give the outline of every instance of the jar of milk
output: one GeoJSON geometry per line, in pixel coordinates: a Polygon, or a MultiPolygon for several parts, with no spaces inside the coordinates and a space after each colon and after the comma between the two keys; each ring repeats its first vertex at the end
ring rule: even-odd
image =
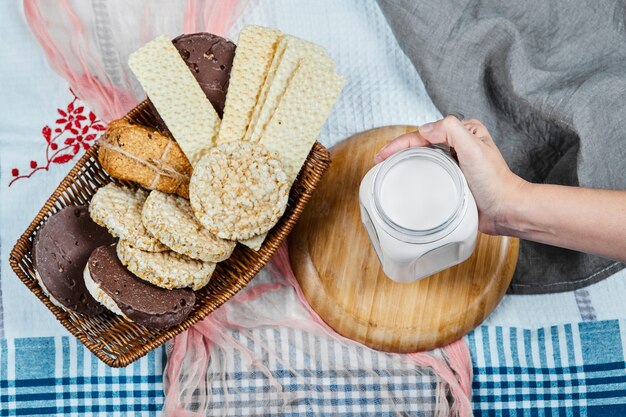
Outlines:
{"type": "Polygon", "coordinates": [[[362,220],[385,273],[391,279],[400,282],[413,282],[464,261],[471,255],[475,247],[478,228],[478,217],[476,204],[463,174],[455,161],[446,150],[436,146],[410,148],[399,152],[371,169],[361,181],[359,196],[362,220]]]}

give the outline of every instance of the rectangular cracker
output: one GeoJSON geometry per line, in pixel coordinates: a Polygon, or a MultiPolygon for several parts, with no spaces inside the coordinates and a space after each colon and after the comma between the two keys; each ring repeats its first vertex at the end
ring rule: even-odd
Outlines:
{"type": "Polygon", "coordinates": [[[203,154],[207,150],[215,144],[215,138],[219,129],[220,121],[219,117],[179,53],[167,36],[163,35],[154,39],[132,54],[129,58],[128,64],[155,106],[170,131],[190,162],[193,167],[203,154]]]}
{"type": "Polygon", "coordinates": [[[280,40],[266,79],[256,104],[244,139],[259,142],[264,130],[275,110],[280,99],[284,94],[287,85],[301,61],[305,58],[328,64],[332,71],[332,63],[329,59],[325,49],[315,44],[286,34],[280,40]]]}
{"type": "Polygon", "coordinates": [[[283,35],[278,40],[273,58],[262,86],[256,103],[253,109],[243,140],[249,141],[250,139],[252,131],[259,118],[262,106],[265,101],[275,75],[286,49],[287,45],[285,39],[291,37],[288,35],[283,35]]]}
{"type": "Polygon", "coordinates": [[[344,84],[344,79],[332,71],[332,61],[328,58],[324,62],[307,59],[303,60],[296,71],[268,124],[260,141],[269,151],[277,153],[290,182],[295,180],[344,84]]]}
{"type": "Polygon", "coordinates": [[[251,116],[272,61],[281,32],[275,29],[271,29],[258,26],[247,26],[240,33],[230,77],[223,118],[217,140],[217,144],[233,141],[242,140],[246,132],[251,116]]]}
{"type": "MultiPolygon", "coordinates": [[[[278,154],[288,178],[291,183],[295,180],[344,84],[343,78],[333,72],[331,60],[321,62],[305,58],[298,67],[275,111],[260,141],[269,150],[278,154]]],[[[240,243],[259,251],[266,235],[258,235],[240,243]]]]}

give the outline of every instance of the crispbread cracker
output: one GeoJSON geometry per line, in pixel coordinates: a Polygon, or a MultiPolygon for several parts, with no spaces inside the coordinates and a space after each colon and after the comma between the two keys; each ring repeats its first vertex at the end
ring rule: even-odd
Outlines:
{"type": "MultiPolygon", "coordinates": [[[[260,140],[270,151],[278,154],[290,184],[294,182],[316,139],[318,134],[339,94],[343,86],[344,80],[332,70],[332,64],[327,61],[322,63],[305,58],[299,64],[294,76],[289,82],[286,90],[260,140]]],[[[242,240],[241,243],[255,250],[259,250],[266,236],[265,232],[247,240],[242,240]]]]}
{"type": "Polygon", "coordinates": [[[282,35],[279,39],[276,45],[276,49],[255,105],[252,112],[243,140],[250,140],[254,127],[258,121],[264,102],[265,102],[273,80],[275,76],[283,56],[287,48],[288,42],[284,42],[288,35],[282,35]]]}
{"type": "Polygon", "coordinates": [[[223,239],[234,240],[247,239],[255,235],[267,232],[279,219],[286,207],[289,193],[289,184],[280,162],[261,145],[243,141],[224,143],[212,149],[197,165],[190,182],[190,200],[194,213],[201,224],[210,232],[223,239]]]}
{"type": "Polygon", "coordinates": [[[90,215],[93,221],[101,226],[106,227],[113,236],[132,242],[133,246],[144,251],[157,252],[167,250],[167,247],[149,234],[143,225],[141,219],[141,212],[148,193],[140,189],[134,190],[110,183],[99,189],[93,197],[89,206],[90,215]]]}
{"type": "Polygon", "coordinates": [[[240,33],[230,77],[223,118],[217,140],[217,144],[241,140],[245,135],[250,119],[275,52],[276,45],[281,35],[281,31],[257,26],[246,26],[240,33]]]}
{"type": "Polygon", "coordinates": [[[147,230],[160,241],[174,251],[192,258],[208,262],[219,262],[228,258],[232,254],[237,242],[221,239],[211,233],[201,225],[195,217],[189,201],[180,197],[156,191],[152,191],[145,202],[142,213],[142,221],[147,230]]]}
{"type": "Polygon", "coordinates": [[[260,142],[271,152],[277,153],[289,180],[290,185],[294,181],[313,145],[327,117],[343,86],[344,79],[330,70],[328,64],[305,59],[301,63],[296,71],[265,130],[260,142]]]}
{"type": "Polygon", "coordinates": [[[219,117],[175,47],[169,39],[164,35],[154,39],[132,54],[128,62],[131,69],[138,79],[170,131],[189,160],[193,167],[207,149],[214,145],[220,122],[219,117]]]}
{"type": "Polygon", "coordinates": [[[315,61],[322,65],[328,66],[328,71],[332,72],[333,64],[324,48],[312,43],[289,35],[284,35],[278,43],[277,51],[252,116],[245,139],[258,142],[262,136],[265,128],[276,109],[280,100],[284,94],[289,81],[294,76],[300,62],[304,59],[315,61]]]}
{"type": "Polygon", "coordinates": [[[198,261],[171,251],[160,252],[156,253],[142,251],[131,246],[129,242],[120,239],[117,245],[117,254],[120,261],[131,272],[140,278],[162,288],[169,289],[188,287],[197,291],[207,285],[215,268],[215,263],[198,261]]]}

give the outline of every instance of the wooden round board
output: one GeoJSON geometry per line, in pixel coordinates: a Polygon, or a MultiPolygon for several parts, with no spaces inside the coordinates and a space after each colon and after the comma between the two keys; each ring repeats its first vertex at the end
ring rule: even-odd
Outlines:
{"type": "Polygon", "coordinates": [[[511,280],[518,259],[518,239],[479,234],[477,246],[472,256],[461,264],[414,283],[402,284],[392,281],[383,273],[360,218],[358,191],[362,177],[373,165],[373,157],[382,146],[397,136],[416,129],[409,126],[392,126],[370,130],[347,139],[331,149],[332,162],[289,239],[290,259],[295,274],[309,303],[322,319],[340,334],[376,349],[394,352],[416,352],[442,346],[460,338],[481,323],[491,312],[502,298],[511,280]]]}

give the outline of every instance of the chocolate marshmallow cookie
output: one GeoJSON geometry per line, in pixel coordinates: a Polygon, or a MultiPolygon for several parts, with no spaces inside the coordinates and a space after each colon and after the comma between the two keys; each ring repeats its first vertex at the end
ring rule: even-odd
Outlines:
{"type": "Polygon", "coordinates": [[[181,323],[190,313],[195,303],[195,293],[189,289],[180,289],[168,290],[160,288],[138,278],[126,269],[117,258],[115,245],[107,245],[95,249],[89,258],[84,271],[84,281],[92,296],[116,314],[120,314],[132,321],[146,326],[164,329],[181,323]]]}
{"type": "Polygon", "coordinates": [[[98,225],[91,220],[87,207],[83,206],[68,206],[52,216],[46,221],[36,235],[33,244],[32,254],[37,277],[41,287],[48,295],[52,302],[61,307],[87,315],[95,315],[106,311],[88,292],[83,281],[83,270],[92,251],[97,247],[110,244],[116,240],[110,235],[106,229],[98,225]]]}
{"type": "MultiPolygon", "coordinates": [[[[224,38],[208,33],[195,33],[178,36],[172,42],[189,68],[221,119],[225,103],[231,69],[236,47],[234,43],[224,38]]],[[[167,132],[168,130],[153,104],[149,102],[150,107],[158,122],[158,129],[167,132]]]]}

